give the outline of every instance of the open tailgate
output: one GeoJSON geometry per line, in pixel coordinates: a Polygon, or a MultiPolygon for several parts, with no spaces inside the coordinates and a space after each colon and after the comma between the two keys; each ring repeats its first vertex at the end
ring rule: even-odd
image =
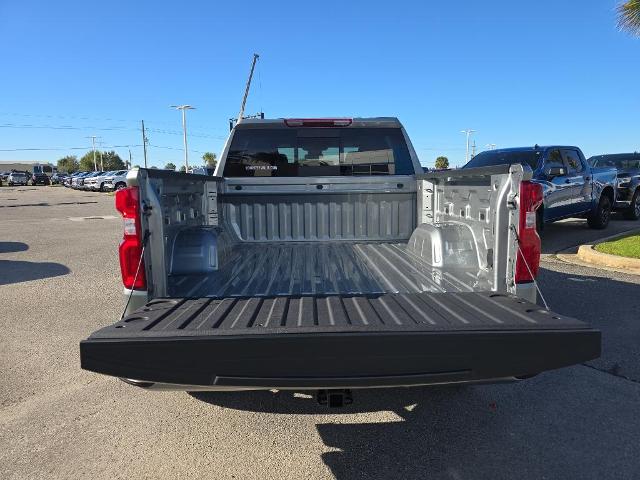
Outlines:
{"type": "Polygon", "coordinates": [[[575,319],[550,312],[514,296],[487,292],[483,293],[432,293],[331,296],[198,298],[194,299],[163,298],[154,300],[114,325],[98,330],[80,344],[82,368],[100,373],[147,382],[200,386],[251,388],[335,388],[410,385],[483,380],[529,375],[594,359],[600,355],[600,332],[575,319]]]}

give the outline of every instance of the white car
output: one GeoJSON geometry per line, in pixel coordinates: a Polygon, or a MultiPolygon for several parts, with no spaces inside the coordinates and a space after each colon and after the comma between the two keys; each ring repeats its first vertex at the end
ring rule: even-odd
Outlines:
{"type": "Polygon", "coordinates": [[[126,178],[128,170],[120,170],[115,172],[111,172],[111,175],[104,177],[104,183],[103,190],[118,190],[122,188],[126,187],[126,178]]]}
{"type": "Polygon", "coordinates": [[[10,173],[7,179],[8,185],[12,186],[15,185],[27,185],[28,179],[27,175],[25,173],[21,172],[13,172],[11,173],[10,173]]]}
{"type": "Polygon", "coordinates": [[[96,191],[104,191],[104,183],[107,177],[114,175],[118,171],[109,171],[93,177],[87,178],[84,184],[85,189],[96,191]]]}

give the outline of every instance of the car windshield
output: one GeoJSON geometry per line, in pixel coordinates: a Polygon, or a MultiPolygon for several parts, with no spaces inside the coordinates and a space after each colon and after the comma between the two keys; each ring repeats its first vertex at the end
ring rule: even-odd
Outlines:
{"type": "Polygon", "coordinates": [[[256,177],[260,176],[275,177],[342,176],[363,175],[409,175],[414,173],[411,159],[407,145],[401,130],[396,128],[286,128],[278,129],[242,129],[235,131],[224,169],[224,177],[256,177]]]}
{"type": "Polygon", "coordinates": [[[595,167],[615,167],[619,169],[640,169],[640,154],[633,154],[628,156],[622,155],[603,155],[589,158],[589,163],[595,167]]]}
{"type": "Polygon", "coordinates": [[[543,151],[537,150],[512,151],[506,150],[490,150],[479,153],[462,168],[471,168],[493,166],[507,164],[516,164],[527,165],[534,171],[538,165],[539,161],[543,151]]]}

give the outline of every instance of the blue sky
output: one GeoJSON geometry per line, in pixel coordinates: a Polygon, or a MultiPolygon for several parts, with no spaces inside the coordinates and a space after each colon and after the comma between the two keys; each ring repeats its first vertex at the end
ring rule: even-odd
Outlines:
{"type": "MultiPolygon", "coordinates": [[[[104,146],[130,145],[134,163],[143,163],[139,119],[149,127],[151,165],[182,161],[180,114],[168,108],[170,104],[189,103],[198,108],[188,114],[191,159],[208,150],[218,153],[228,132],[228,118],[237,114],[253,51],[261,54],[247,108],[248,112],[264,111],[267,117],[398,116],[407,129],[424,165],[431,165],[437,155],[447,155],[453,164],[464,163],[464,128],[474,128],[478,151],[492,142],[500,147],[556,143],[581,145],[587,156],[600,153],[640,150],[640,41],[615,28],[615,0],[553,1],[360,2],[336,1],[309,2],[113,1],[105,2],[0,0],[0,49],[2,61],[0,116],[0,150],[41,148],[61,150],[0,151],[0,160],[54,160],[68,153],[84,154],[70,147],[90,147],[90,135],[100,136],[104,146]]],[[[118,147],[121,156],[128,156],[128,147],[118,147]]]]}

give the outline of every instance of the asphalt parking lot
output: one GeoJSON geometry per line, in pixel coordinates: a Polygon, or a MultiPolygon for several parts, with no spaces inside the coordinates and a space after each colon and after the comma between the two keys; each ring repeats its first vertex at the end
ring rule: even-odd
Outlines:
{"type": "MultiPolygon", "coordinates": [[[[113,207],[112,195],[78,192],[58,187],[0,188],[0,479],[45,478],[301,478],[504,479],[637,478],[640,467],[640,325],[640,278],[567,264],[552,255],[603,235],[588,229],[584,221],[572,220],[548,226],[543,236],[544,262],[539,282],[552,309],[590,322],[603,332],[603,357],[587,364],[547,373],[517,384],[446,388],[391,389],[355,392],[355,405],[334,412],[317,405],[311,396],[288,392],[256,392],[201,394],[144,392],[111,378],[80,370],[78,342],[100,327],[115,322],[123,307],[116,246],[121,236],[121,224],[113,207]]],[[[615,219],[606,235],[633,228],[636,224],[615,219]]]]}

